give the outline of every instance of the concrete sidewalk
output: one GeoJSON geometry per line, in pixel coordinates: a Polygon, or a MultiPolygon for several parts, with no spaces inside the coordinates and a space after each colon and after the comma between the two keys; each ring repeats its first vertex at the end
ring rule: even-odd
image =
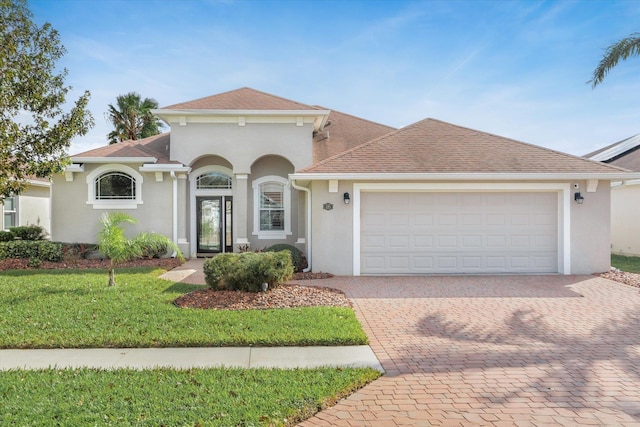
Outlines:
{"type": "Polygon", "coordinates": [[[0,350],[0,371],[14,369],[75,368],[87,367],[105,369],[129,368],[138,369],[148,369],[156,367],[166,367],[179,369],[221,367],[254,368],[312,368],[324,366],[339,367],[369,367],[383,372],[382,366],[369,346],[343,346],[341,347],[230,347],[208,348],[135,348],[113,349],[49,349],[27,350],[16,349],[0,350]]]}

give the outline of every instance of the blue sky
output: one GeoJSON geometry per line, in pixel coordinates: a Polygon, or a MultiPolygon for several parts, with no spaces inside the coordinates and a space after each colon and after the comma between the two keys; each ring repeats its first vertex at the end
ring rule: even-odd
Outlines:
{"type": "Polygon", "coordinates": [[[608,44],[640,30],[640,1],[385,1],[377,0],[353,1],[127,0],[29,0],[29,6],[37,23],[49,22],[59,31],[67,52],[60,64],[68,69],[67,83],[75,88],[68,99],[75,99],[86,89],[93,93],[89,107],[97,124],[87,136],[73,140],[71,154],[106,144],[109,127],[104,112],[118,95],[133,91],[157,100],[161,107],[247,86],[308,104],[320,105],[398,128],[429,117],[579,155],[640,132],[640,58],[631,58],[614,69],[602,85],[593,90],[587,82],[608,44]]]}

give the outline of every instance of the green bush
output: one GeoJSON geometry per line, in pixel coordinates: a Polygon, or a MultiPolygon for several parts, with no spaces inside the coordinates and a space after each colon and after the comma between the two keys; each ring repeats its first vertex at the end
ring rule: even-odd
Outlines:
{"type": "Polygon", "coordinates": [[[45,240],[48,234],[45,229],[41,226],[35,225],[28,225],[26,226],[21,226],[13,227],[9,228],[15,237],[22,240],[31,241],[36,241],[45,240]]]}
{"type": "Polygon", "coordinates": [[[271,290],[290,279],[293,273],[293,268],[289,251],[280,252],[244,253],[227,253],[218,255],[205,261],[204,265],[205,281],[212,288],[218,290],[238,290],[252,292],[260,292],[263,283],[267,283],[271,290]]]}
{"type": "Polygon", "coordinates": [[[0,242],[0,259],[11,259],[15,258],[30,259],[42,261],[46,261],[59,262],[62,258],[62,244],[48,241],[40,241],[16,240],[15,241],[5,242],[0,242]]]}
{"type": "Polygon", "coordinates": [[[166,236],[156,233],[143,232],[135,236],[134,240],[137,245],[139,245],[143,258],[160,258],[166,255],[169,249],[169,241],[166,236]]]}
{"type": "Polygon", "coordinates": [[[304,255],[300,250],[295,247],[291,245],[285,244],[277,244],[272,246],[271,246],[264,249],[264,252],[279,252],[285,250],[290,253],[291,259],[295,272],[302,272],[307,266],[307,261],[304,255]]]}
{"type": "Polygon", "coordinates": [[[0,242],[6,242],[15,240],[15,238],[14,234],[10,231],[0,231],[0,242]]]}

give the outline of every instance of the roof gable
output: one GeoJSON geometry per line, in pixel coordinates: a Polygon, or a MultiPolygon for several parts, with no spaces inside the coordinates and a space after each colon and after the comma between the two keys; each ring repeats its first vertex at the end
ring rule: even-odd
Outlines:
{"type": "Polygon", "coordinates": [[[627,172],[623,169],[560,152],[429,118],[400,129],[341,153],[300,171],[302,173],[387,173],[391,174],[414,173],[611,173],[627,172]]]}
{"type": "Polygon", "coordinates": [[[640,171],[640,134],[638,134],[595,151],[584,156],[586,158],[603,162],[635,171],[640,171]]]}
{"type": "Polygon", "coordinates": [[[318,108],[308,105],[273,95],[250,88],[246,87],[186,102],[176,104],[161,108],[164,110],[317,110],[318,108]]]}
{"type": "Polygon", "coordinates": [[[90,158],[103,159],[106,163],[110,159],[139,158],[156,158],[155,163],[163,164],[172,163],[179,163],[170,161],[169,156],[170,133],[165,133],[156,135],[139,140],[129,140],[97,148],[71,156],[72,161],[78,161],[82,159],[92,159],[90,158]]]}

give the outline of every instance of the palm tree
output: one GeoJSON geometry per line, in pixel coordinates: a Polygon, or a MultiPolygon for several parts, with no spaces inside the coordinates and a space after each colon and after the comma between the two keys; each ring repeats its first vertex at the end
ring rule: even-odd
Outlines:
{"type": "Polygon", "coordinates": [[[99,250],[110,259],[109,272],[109,286],[115,286],[115,267],[117,263],[129,261],[139,257],[143,254],[139,245],[132,239],[126,238],[123,228],[119,225],[122,223],[135,223],[136,221],[132,216],[119,212],[105,213],[101,216],[102,228],[98,235],[99,250]]]}
{"type": "Polygon", "coordinates": [[[109,142],[111,144],[127,140],[135,140],[158,134],[162,124],[151,112],[152,109],[158,108],[158,103],[155,99],[149,98],[142,99],[138,93],[134,92],[130,92],[116,97],[116,106],[109,104],[108,107],[107,117],[115,129],[108,134],[109,142]]]}
{"type": "Polygon", "coordinates": [[[631,56],[640,56],[640,33],[634,33],[612,44],[607,48],[603,57],[595,70],[594,70],[592,79],[588,82],[592,84],[592,88],[594,88],[603,81],[608,72],[617,65],[620,60],[625,60],[631,56]]]}

